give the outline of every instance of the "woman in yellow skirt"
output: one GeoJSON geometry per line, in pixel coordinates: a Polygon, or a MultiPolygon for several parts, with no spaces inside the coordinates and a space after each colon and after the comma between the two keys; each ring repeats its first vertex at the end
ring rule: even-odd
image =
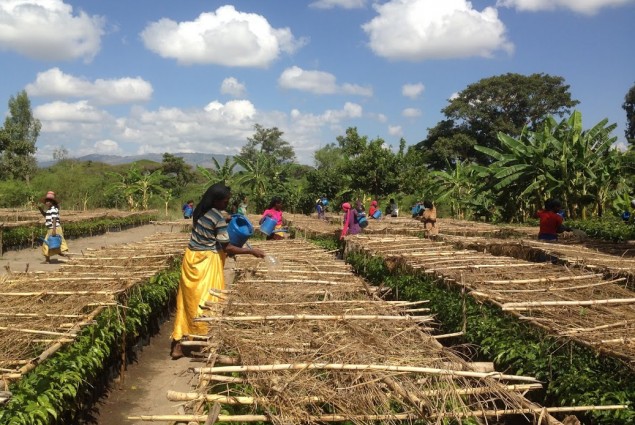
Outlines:
{"type": "Polygon", "coordinates": [[[48,264],[50,261],[50,256],[55,255],[59,255],[63,256],[64,252],[68,251],[68,247],[64,237],[60,221],[59,206],[53,191],[49,191],[44,198],[40,201],[45,204],[47,208],[46,212],[40,207],[38,205],[38,209],[45,218],[45,224],[47,228],[47,232],[42,247],[42,252],[48,264]],[[61,237],[61,245],[57,248],[49,248],[49,237],[57,235],[61,237]]]}
{"type": "Polygon", "coordinates": [[[256,249],[241,248],[230,244],[227,228],[226,210],[231,194],[230,188],[222,184],[218,183],[210,187],[205,193],[195,209],[193,215],[193,227],[190,240],[183,259],[179,286],[177,295],[175,321],[172,337],[171,357],[176,360],[184,355],[180,342],[183,337],[193,335],[207,335],[207,325],[203,322],[195,322],[194,319],[202,315],[202,307],[206,301],[218,302],[218,298],[209,294],[211,289],[221,290],[225,289],[224,274],[224,266],[226,255],[249,254],[262,258],[266,255],[262,250],[256,249]]]}

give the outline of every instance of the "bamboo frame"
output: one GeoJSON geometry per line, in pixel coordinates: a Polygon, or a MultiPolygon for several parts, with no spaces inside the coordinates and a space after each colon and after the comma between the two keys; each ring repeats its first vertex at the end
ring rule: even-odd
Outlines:
{"type": "Polygon", "coordinates": [[[276,315],[254,316],[212,316],[195,318],[194,321],[207,322],[233,321],[238,322],[263,321],[286,320],[323,320],[328,321],[332,320],[336,321],[347,320],[379,320],[402,321],[431,322],[434,320],[431,316],[407,316],[399,315],[395,316],[389,315],[322,315],[300,314],[294,315],[276,315]]]}
{"type": "Polygon", "coordinates": [[[529,382],[538,382],[535,378],[531,377],[503,374],[499,372],[487,373],[423,367],[388,365],[335,364],[317,363],[296,363],[293,364],[251,365],[196,368],[192,369],[197,373],[209,373],[207,374],[238,372],[247,372],[251,373],[293,370],[324,370],[347,371],[370,372],[383,371],[417,373],[439,375],[459,376],[477,378],[489,378],[505,380],[515,380],[529,382]]]}
{"type": "MultiPolygon", "coordinates": [[[[565,407],[509,409],[472,411],[466,412],[450,412],[429,415],[425,419],[450,418],[459,419],[472,417],[476,418],[483,417],[498,417],[512,415],[525,415],[529,414],[538,415],[545,413],[559,413],[627,409],[628,405],[607,405],[605,406],[583,406],[565,407]]],[[[305,421],[316,422],[374,421],[385,421],[389,420],[402,421],[410,421],[423,418],[422,416],[408,413],[397,413],[389,415],[340,415],[336,414],[324,415],[312,415],[307,417],[305,421]]],[[[207,421],[207,415],[142,415],[138,416],[128,416],[127,420],[146,421],[183,422],[203,422],[207,421]]],[[[267,415],[218,415],[218,422],[271,422],[271,417],[267,415]]]]}

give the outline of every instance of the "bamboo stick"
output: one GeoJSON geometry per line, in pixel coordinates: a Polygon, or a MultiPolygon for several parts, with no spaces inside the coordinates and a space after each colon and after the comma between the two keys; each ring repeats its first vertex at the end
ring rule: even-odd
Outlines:
{"type": "Polygon", "coordinates": [[[599,330],[607,329],[609,328],[622,326],[626,326],[630,323],[633,323],[633,321],[625,320],[609,324],[588,328],[576,328],[562,331],[560,334],[563,335],[579,333],[588,332],[593,332],[599,330]]]}
{"type": "Polygon", "coordinates": [[[524,310],[531,307],[552,306],[574,306],[597,305],[611,305],[630,304],[635,303],[635,298],[623,298],[619,299],[611,299],[589,300],[561,301],[534,301],[511,303],[507,303],[503,304],[502,309],[506,311],[517,310],[524,310]]]}
{"type": "Polygon", "coordinates": [[[609,344],[618,343],[627,344],[633,342],[635,342],[635,337],[633,338],[618,338],[614,339],[602,340],[599,342],[594,342],[594,344],[609,344]]]}
{"type": "Polygon", "coordinates": [[[85,318],[87,315],[79,314],[63,314],[41,313],[20,313],[4,312],[0,312],[0,316],[5,317],[32,317],[55,318],[85,318]]]}
{"type": "Polygon", "coordinates": [[[208,322],[223,321],[234,321],[238,322],[249,321],[262,321],[285,320],[334,320],[338,321],[343,320],[380,320],[403,321],[430,322],[434,320],[431,316],[405,316],[399,315],[395,316],[387,315],[319,315],[298,314],[294,315],[276,315],[254,316],[212,316],[195,318],[194,321],[208,322]]]}
{"type": "MultiPolygon", "coordinates": [[[[486,410],[463,412],[451,412],[435,413],[426,418],[454,418],[458,419],[472,417],[497,417],[511,415],[551,413],[580,412],[606,410],[616,410],[627,409],[628,405],[608,405],[604,406],[583,406],[543,408],[542,407],[515,409],[486,410]]],[[[336,414],[322,415],[313,415],[302,418],[308,422],[333,422],[356,421],[386,421],[390,420],[409,421],[423,418],[417,415],[406,413],[396,413],[388,415],[340,415],[336,414]]],[[[146,421],[183,422],[205,422],[207,415],[142,415],[140,416],[128,416],[127,420],[146,421]]],[[[271,415],[218,415],[218,422],[271,422],[271,415]]]]}
{"type": "Polygon", "coordinates": [[[340,281],[319,280],[307,279],[245,279],[243,280],[239,280],[238,283],[246,283],[250,284],[259,283],[271,283],[282,284],[291,283],[296,284],[300,283],[305,284],[320,284],[331,285],[354,286],[358,284],[354,282],[340,281]]]}
{"type": "MultiPolygon", "coordinates": [[[[423,304],[429,302],[429,300],[424,300],[408,302],[404,301],[387,301],[383,300],[379,301],[377,300],[361,299],[359,300],[335,300],[313,301],[295,302],[277,303],[237,302],[231,301],[225,305],[238,306],[287,306],[318,305],[341,304],[370,304],[395,306],[399,307],[423,304]]],[[[212,304],[218,304],[217,302],[212,304]]]]}
{"type": "Polygon", "coordinates": [[[75,337],[77,335],[69,331],[70,332],[57,332],[42,330],[37,330],[21,328],[8,327],[4,326],[0,326],[0,330],[12,332],[22,333],[37,334],[47,335],[60,336],[71,336],[75,337]]]}
{"type": "Polygon", "coordinates": [[[567,277],[563,277],[551,278],[553,277],[530,279],[524,279],[502,280],[491,280],[483,281],[483,283],[494,284],[505,284],[528,283],[541,283],[554,282],[574,280],[579,280],[595,278],[602,278],[604,274],[591,274],[587,275],[575,276],[567,277]]]}
{"type": "Polygon", "coordinates": [[[462,332],[449,333],[447,334],[437,335],[431,336],[435,339],[441,339],[455,337],[464,335],[464,332],[460,331],[462,332]]]}
{"type": "Polygon", "coordinates": [[[252,365],[197,368],[193,370],[198,373],[218,373],[241,372],[265,372],[291,370],[329,370],[369,372],[376,371],[389,371],[419,373],[438,375],[460,376],[480,378],[487,378],[513,380],[532,382],[536,382],[536,378],[513,375],[506,375],[498,372],[490,373],[484,373],[469,371],[461,371],[444,369],[409,366],[384,365],[362,364],[338,364],[316,363],[297,363],[294,364],[252,365]]]}
{"type": "MultiPolygon", "coordinates": [[[[167,391],[167,399],[170,401],[197,401],[216,402],[233,405],[234,404],[248,405],[255,404],[269,404],[272,400],[265,397],[237,396],[230,396],[218,394],[187,393],[172,391],[167,391]]],[[[292,401],[299,403],[322,403],[326,401],[323,398],[315,396],[307,396],[296,398],[292,401]]]]}
{"type": "Polygon", "coordinates": [[[52,291],[30,292],[6,292],[0,293],[0,296],[21,296],[30,297],[35,296],[58,295],[64,296],[73,295],[114,295],[122,290],[114,290],[112,291],[52,291]]]}
{"type": "Polygon", "coordinates": [[[553,287],[537,289],[522,289],[500,290],[495,290],[496,293],[525,293],[548,292],[563,291],[581,289],[589,288],[593,287],[602,286],[619,282],[626,281],[626,277],[613,280],[609,281],[604,281],[596,283],[583,285],[563,287],[553,287]]]}
{"type": "Polygon", "coordinates": [[[200,376],[204,379],[211,381],[214,381],[230,383],[242,383],[246,382],[246,379],[238,377],[234,377],[222,375],[212,374],[201,374],[200,376]]]}

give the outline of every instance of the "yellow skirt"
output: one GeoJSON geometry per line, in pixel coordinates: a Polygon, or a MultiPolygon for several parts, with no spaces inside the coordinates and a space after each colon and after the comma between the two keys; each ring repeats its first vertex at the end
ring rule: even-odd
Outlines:
{"type": "Polygon", "coordinates": [[[194,319],[202,315],[201,306],[204,306],[206,301],[218,302],[218,298],[213,296],[209,293],[210,289],[222,290],[225,288],[224,273],[225,252],[218,253],[211,251],[194,251],[187,248],[183,259],[179,287],[177,292],[175,322],[171,338],[177,341],[182,339],[184,335],[207,335],[208,329],[206,322],[195,322],[194,319]]]}
{"type": "MultiPolygon", "coordinates": [[[[42,254],[47,257],[54,255],[59,255],[64,252],[68,251],[68,247],[65,239],[63,233],[62,227],[56,227],[56,233],[62,237],[62,240],[60,248],[50,249],[49,248],[47,243],[43,243],[42,248],[42,254]]],[[[44,239],[46,242],[48,239],[52,234],[52,229],[49,229],[44,239]]]]}

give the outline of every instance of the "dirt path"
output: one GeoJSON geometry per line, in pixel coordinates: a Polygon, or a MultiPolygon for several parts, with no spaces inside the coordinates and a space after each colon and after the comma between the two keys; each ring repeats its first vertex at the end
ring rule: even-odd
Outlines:
{"type": "MultiPolygon", "coordinates": [[[[92,425],[136,424],[127,420],[128,415],[151,414],[173,414],[177,412],[178,404],[167,401],[166,394],[168,390],[191,391],[194,382],[190,382],[194,375],[186,372],[192,361],[186,357],[172,362],[169,355],[171,331],[173,323],[171,319],[162,325],[159,333],[150,340],[150,344],[138,353],[137,362],[128,366],[123,378],[113,382],[107,395],[103,397],[95,408],[92,425]]],[[[145,237],[158,232],[179,232],[178,226],[160,225],[145,225],[117,232],[110,232],[102,235],[68,240],[70,254],[81,255],[82,250],[140,241],[145,237]]],[[[50,264],[44,263],[40,247],[6,252],[0,259],[0,275],[5,274],[10,270],[21,272],[26,270],[33,271],[57,270],[66,259],[57,257],[50,264]]]]}
{"type": "MultiPolygon", "coordinates": [[[[176,232],[180,230],[177,226],[151,224],[115,232],[110,232],[97,236],[72,239],[67,240],[70,255],[81,255],[82,251],[89,248],[96,249],[105,246],[141,241],[145,237],[158,232],[168,232],[172,231],[176,232]]],[[[29,271],[46,271],[55,270],[61,266],[66,259],[56,256],[52,257],[50,264],[45,264],[40,245],[33,248],[5,252],[0,258],[0,275],[6,274],[10,270],[18,272],[23,272],[28,268],[29,271]]]]}

